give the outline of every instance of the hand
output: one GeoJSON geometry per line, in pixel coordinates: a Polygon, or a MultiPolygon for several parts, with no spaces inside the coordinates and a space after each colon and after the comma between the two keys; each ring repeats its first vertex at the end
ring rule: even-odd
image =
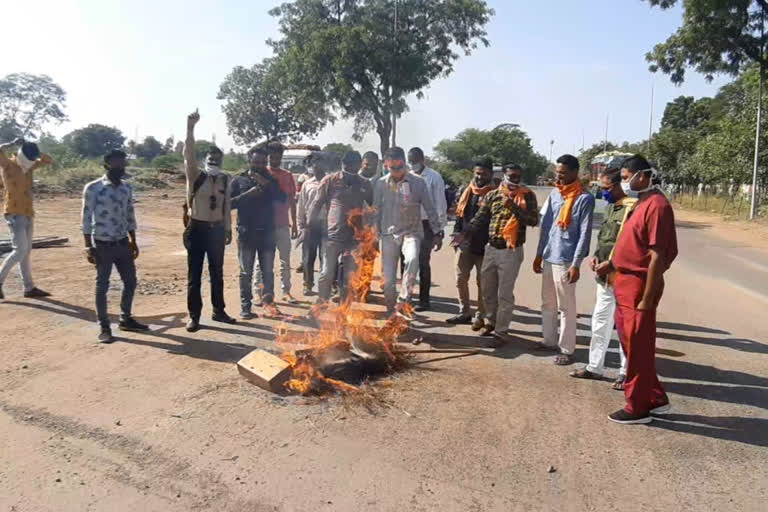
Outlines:
{"type": "Polygon", "coordinates": [[[291,227],[291,239],[296,240],[294,239],[298,238],[298,229],[296,224],[293,224],[291,227]]]}
{"type": "Polygon", "coordinates": [[[464,233],[455,233],[452,238],[451,245],[454,247],[459,247],[462,243],[464,241],[465,237],[464,233]]]}
{"type": "Polygon", "coordinates": [[[187,119],[188,123],[187,124],[188,128],[193,128],[197,123],[200,119],[200,115],[198,109],[196,109],[193,113],[189,114],[187,119]]]}
{"type": "Polygon", "coordinates": [[[230,230],[231,231],[227,231],[225,235],[225,245],[230,245],[232,241],[232,231],[230,230]]]}
{"type": "Polygon", "coordinates": [[[597,257],[592,257],[591,259],[590,257],[589,263],[590,269],[594,272],[595,272],[598,264],[598,260],[597,257]]]}
{"type": "Polygon", "coordinates": [[[54,161],[49,155],[45,154],[41,154],[39,158],[40,163],[43,165],[50,165],[54,163],[54,161]]]}
{"type": "Polygon", "coordinates": [[[14,145],[23,145],[25,141],[23,137],[18,137],[11,143],[14,145]]]}
{"type": "Polygon", "coordinates": [[[596,266],[595,270],[596,274],[600,277],[604,277],[612,271],[613,267],[610,261],[605,261],[596,266]]]}
{"type": "Polygon", "coordinates": [[[573,284],[577,283],[580,277],[580,271],[579,267],[571,266],[569,270],[569,281],[568,279],[569,284],[573,284]]]}
{"type": "Polygon", "coordinates": [[[134,260],[138,259],[139,255],[140,255],[140,251],[135,241],[130,241],[129,243],[129,247],[133,256],[134,260]]]}
{"type": "Polygon", "coordinates": [[[644,311],[648,311],[652,309],[652,306],[649,301],[644,300],[643,298],[636,307],[637,310],[644,311]]]}
{"type": "Polygon", "coordinates": [[[436,253],[438,251],[442,248],[443,238],[439,234],[433,236],[432,245],[433,245],[433,249],[436,253]]]}
{"type": "Polygon", "coordinates": [[[86,259],[90,264],[95,265],[97,262],[97,252],[95,247],[86,247],[84,252],[85,252],[86,259]]]}
{"type": "Polygon", "coordinates": [[[247,190],[244,194],[250,197],[261,194],[262,188],[260,185],[256,185],[247,190]]]}
{"type": "Polygon", "coordinates": [[[538,256],[534,259],[533,264],[533,269],[534,273],[539,274],[541,274],[543,270],[542,269],[542,256],[538,256]]]}

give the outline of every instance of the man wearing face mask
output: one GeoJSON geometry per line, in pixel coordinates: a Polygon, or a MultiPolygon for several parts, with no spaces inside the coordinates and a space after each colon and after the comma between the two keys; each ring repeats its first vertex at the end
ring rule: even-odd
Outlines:
{"type": "Polygon", "coordinates": [[[0,145],[0,174],[4,187],[4,212],[11,236],[13,250],[5,259],[0,267],[0,300],[4,299],[2,286],[12,267],[18,263],[24,287],[24,298],[41,298],[50,296],[50,294],[36,287],[31,276],[31,254],[33,237],[34,215],[32,189],[34,171],[42,165],[50,165],[54,161],[47,155],[41,154],[37,145],[19,138],[11,142],[0,145]],[[19,146],[16,156],[8,158],[3,151],[15,146],[19,146]]]}
{"type": "Polygon", "coordinates": [[[478,161],[475,165],[473,181],[468,185],[461,195],[456,212],[456,220],[454,224],[452,245],[456,248],[456,258],[455,262],[456,280],[460,306],[459,314],[446,320],[451,324],[467,324],[472,323],[472,329],[478,331],[484,327],[485,310],[482,291],[481,278],[482,263],[488,238],[488,229],[480,230],[474,234],[470,231],[471,221],[484,203],[488,193],[495,189],[492,184],[493,162],[489,157],[478,161]],[[478,294],[477,311],[473,321],[471,314],[471,308],[468,281],[473,268],[475,268],[478,294]]]}
{"type": "Polygon", "coordinates": [[[311,295],[314,286],[315,264],[319,253],[322,268],[323,241],[327,230],[326,221],[328,213],[327,208],[321,209],[318,217],[310,217],[310,210],[317,198],[321,183],[326,173],[325,162],[321,162],[319,158],[313,158],[311,164],[312,176],[303,183],[299,197],[297,211],[299,228],[303,242],[302,266],[304,271],[304,288],[303,293],[305,297],[311,295]]]}
{"type": "Polygon", "coordinates": [[[330,300],[332,284],[337,275],[340,257],[343,273],[339,283],[340,297],[342,302],[347,298],[349,291],[350,277],[356,269],[353,253],[358,244],[353,227],[349,225],[349,214],[354,210],[362,210],[366,204],[371,206],[373,193],[367,180],[359,175],[361,164],[361,156],[356,150],[345,153],[342,162],[343,170],[328,175],[323,178],[317,191],[316,198],[310,208],[309,219],[320,219],[323,211],[327,210],[327,227],[326,240],[323,250],[323,264],[318,286],[319,292],[318,303],[326,303],[330,300]]]}
{"type": "MultiPolygon", "coordinates": [[[[595,379],[599,380],[603,378],[605,357],[608,350],[614,325],[614,317],[616,306],[613,290],[609,287],[605,277],[600,275],[602,269],[608,265],[617,239],[623,227],[625,220],[637,201],[629,197],[622,191],[620,169],[616,167],[605,169],[600,179],[602,197],[608,204],[605,211],[604,218],[597,237],[597,248],[589,263],[591,268],[596,274],[597,287],[595,305],[591,323],[592,333],[589,349],[589,364],[584,368],[571,372],[570,376],[583,379],[595,379]]],[[[618,378],[612,387],[622,391],[626,373],[626,358],[623,350],[619,344],[620,360],[621,364],[618,378]]]]}
{"type": "Polygon", "coordinates": [[[255,317],[252,311],[253,293],[253,277],[255,261],[259,261],[259,268],[255,271],[260,272],[262,286],[259,292],[264,305],[269,306],[274,303],[274,263],[276,246],[275,225],[275,203],[285,203],[287,198],[276,179],[267,170],[267,149],[264,143],[250,149],[248,153],[248,170],[233,179],[231,188],[232,206],[237,212],[239,279],[241,306],[240,318],[247,320],[255,317]]]}
{"type": "Polygon", "coordinates": [[[83,192],[82,227],[86,250],[86,260],[96,266],[97,273],[95,295],[95,301],[100,330],[98,340],[102,343],[111,343],[113,340],[107,306],[107,296],[113,265],[117,270],[123,283],[119,327],[120,331],[140,332],[149,331],[148,327],[135,320],[132,315],[132,305],[137,283],[135,260],[140,256],[135,233],[137,226],[131,185],[121,181],[125,174],[126,155],[123,151],[115,149],[105,155],[104,162],[106,173],[103,177],[87,184],[83,192]]]}
{"type": "Polygon", "coordinates": [[[370,182],[372,189],[375,189],[375,186],[381,174],[379,170],[379,157],[377,153],[372,151],[368,151],[363,155],[362,166],[359,174],[370,182]]]}
{"type": "MultiPolygon", "coordinates": [[[[404,152],[402,148],[392,146],[385,155],[385,166],[390,172],[378,181],[374,196],[374,208],[376,212],[376,224],[381,238],[385,301],[389,315],[396,312],[408,320],[413,319],[409,309],[411,293],[419,267],[419,254],[425,234],[422,220],[422,206],[427,214],[431,233],[440,233],[441,229],[440,219],[430,197],[430,193],[425,180],[416,174],[407,172],[404,152]],[[396,276],[398,259],[402,251],[406,264],[399,295],[396,290],[396,276]]],[[[441,246],[443,236],[435,235],[431,238],[430,250],[441,246]]]]}
{"type": "Polygon", "coordinates": [[[230,185],[229,176],[221,171],[223,154],[219,148],[212,146],[206,156],[205,170],[201,172],[198,166],[195,145],[194,128],[200,118],[200,114],[196,111],[187,117],[187,133],[184,148],[185,167],[187,190],[187,209],[189,220],[184,233],[184,244],[188,254],[188,290],[187,297],[189,320],[186,328],[188,332],[197,332],[200,327],[200,317],[202,309],[201,283],[204,260],[208,257],[211,295],[213,310],[212,320],[229,324],[237,322],[226,313],[223,290],[223,269],[225,246],[230,244],[232,239],[230,185]]]}
{"type": "Polygon", "coordinates": [[[671,205],[659,188],[657,172],[644,157],[637,155],[626,159],[621,165],[622,187],[626,194],[638,200],[618,238],[610,263],[601,273],[610,275],[613,284],[617,307],[615,318],[622,346],[628,356],[625,387],[626,406],[608,416],[610,420],[622,424],[650,423],[653,415],[667,414],[670,410],[669,399],[659,381],[655,366],[656,313],[664,288],[664,275],[678,254],[674,215],[671,205]]]}
{"type": "Polygon", "coordinates": [[[438,218],[438,228],[436,232],[432,230],[425,208],[421,208],[422,227],[424,234],[419,252],[419,302],[415,309],[417,311],[427,311],[430,307],[431,270],[431,255],[433,247],[432,239],[439,238],[439,243],[434,248],[437,252],[441,247],[444,234],[444,229],[447,224],[447,205],[445,195],[445,184],[441,175],[435,170],[425,166],[425,157],[421,148],[415,147],[408,151],[408,161],[410,171],[423,178],[427,186],[431,203],[437,212],[438,218]]]}
{"type": "Polygon", "coordinates": [[[576,341],[577,319],[576,284],[579,279],[581,262],[588,256],[592,232],[594,196],[585,191],[579,180],[579,160],[571,155],[564,155],[557,159],[556,174],[557,178],[556,185],[547,200],[543,209],[539,242],[533,268],[534,272],[542,275],[542,319],[543,343],[540,349],[561,352],[554,360],[555,365],[572,365],[576,341]],[[559,313],[559,337],[557,317],[559,313]]]}
{"type": "Polygon", "coordinates": [[[507,163],[504,167],[504,179],[498,188],[488,193],[483,204],[471,222],[471,234],[485,232],[489,235],[481,272],[482,287],[486,313],[485,324],[481,333],[485,336],[494,335],[500,343],[514,318],[515,298],[514,291],[520,268],[524,259],[524,246],[528,227],[535,227],[538,223],[538,208],[535,192],[521,185],[522,173],[521,165],[507,163]]]}

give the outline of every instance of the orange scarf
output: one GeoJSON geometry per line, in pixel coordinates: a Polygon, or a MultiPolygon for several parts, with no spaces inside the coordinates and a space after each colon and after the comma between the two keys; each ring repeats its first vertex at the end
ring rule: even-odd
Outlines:
{"type": "Polygon", "coordinates": [[[470,182],[469,186],[466,187],[461,196],[457,206],[456,213],[457,217],[463,217],[465,209],[469,202],[471,195],[476,195],[482,197],[495,188],[492,183],[483,187],[478,187],[474,182],[470,182]]]}
{"type": "Polygon", "coordinates": [[[584,191],[581,183],[578,179],[568,185],[556,185],[564,199],[564,203],[561,209],[556,223],[561,229],[566,230],[569,226],[571,222],[573,206],[576,200],[584,191]]]}
{"type": "MultiPolygon", "coordinates": [[[[502,236],[507,243],[507,247],[511,249],[516,249],[519,233],[520,221],[515,214],[507,222],[502,230],[502,236]]],[[[502,184],[499,188],[506,198],[513,201],[521,210],[527,210],[527,203],[524,196],[531,191],[523,186],[519,186],[511,191],[506,185],[502,184]]]]}

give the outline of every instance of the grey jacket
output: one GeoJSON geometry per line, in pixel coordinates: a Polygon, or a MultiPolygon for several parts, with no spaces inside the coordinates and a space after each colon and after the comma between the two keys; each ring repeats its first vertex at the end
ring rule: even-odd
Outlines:
{"type": "Polygon", "coordinates": [[[377,181],[374,193],[374,207],[376,211],[376,224],[381,236],[413,236],[423,239],[424,233],[421,217],[421,209],[424,208],[433,232],[438,233],[442,229],[436,209],[432,203],[427,185],[424,179],[412,173],[407,173],[402,181],[398,183],[393,180],[391,175],[386,175],[377,181]]]}

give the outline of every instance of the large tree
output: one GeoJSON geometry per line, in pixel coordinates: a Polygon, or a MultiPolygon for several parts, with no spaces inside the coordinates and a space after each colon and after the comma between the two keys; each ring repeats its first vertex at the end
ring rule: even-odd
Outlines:
{"type": "Polygon", "coordinates": [[[221,85],[217,98],[224,101],[222,109],[225,114],[229,133],[239,145],[247,145],[255,143],[261,139],[274,138],[286,138],[295,140],[302,136],[314,136],[333,118],[322,94],[315,93],[306,81],[288,75],[286,67],[280,59],[270,58],[250,68],[236,66],[221,85]]]}
{"type": "Polygon", "coordinates": [[[148,163],[158,156],[162,154],[163,150],[163,144],[154,137],[152,136],[146,136],[142,143],[135,145],[135,155],[143,159],[148,163]]]}
{"type": "Polygon", "coordinates": [[[5,139],[11,136],[32,137],[36,131],[40,135],[43,127],[49,123],[60,124],[68,119],[64,111],[66,100],[66,94],[63,88],[46,75],[36,75],[24,73],[9,74],[0,81],[0,130],[5,139]]]}
{"type": "Polygon", "coordinates": [[[311,89],[324,104],[331,105],[345,118],[354,120],[354,136],[358,141],[373,128],[379,136],[382,153],[389,148],[394,116],[398,116],[407,110],[406,98],[410,93],[422,98],[424,90],[435,78],[449,76],[460,52],[468,54],[480,44],[489,45],[485,27],[494,13],[483,0],[296,0],[284,3],[270,12],[278,18],[282,39],[270,42],[286,66],[293,82],[311,84],[311,89]]]}
{"type": "Polygon", "coordinates": [[[122,148],[125,142],[125,138],[119,129],[99,124],[91,124],[86,127],[78,129],[66,135],[63,139],[63,143],[67,144],[77,154],[81,156],[90,158],[103,156],[109,149],[122,148]]]}

